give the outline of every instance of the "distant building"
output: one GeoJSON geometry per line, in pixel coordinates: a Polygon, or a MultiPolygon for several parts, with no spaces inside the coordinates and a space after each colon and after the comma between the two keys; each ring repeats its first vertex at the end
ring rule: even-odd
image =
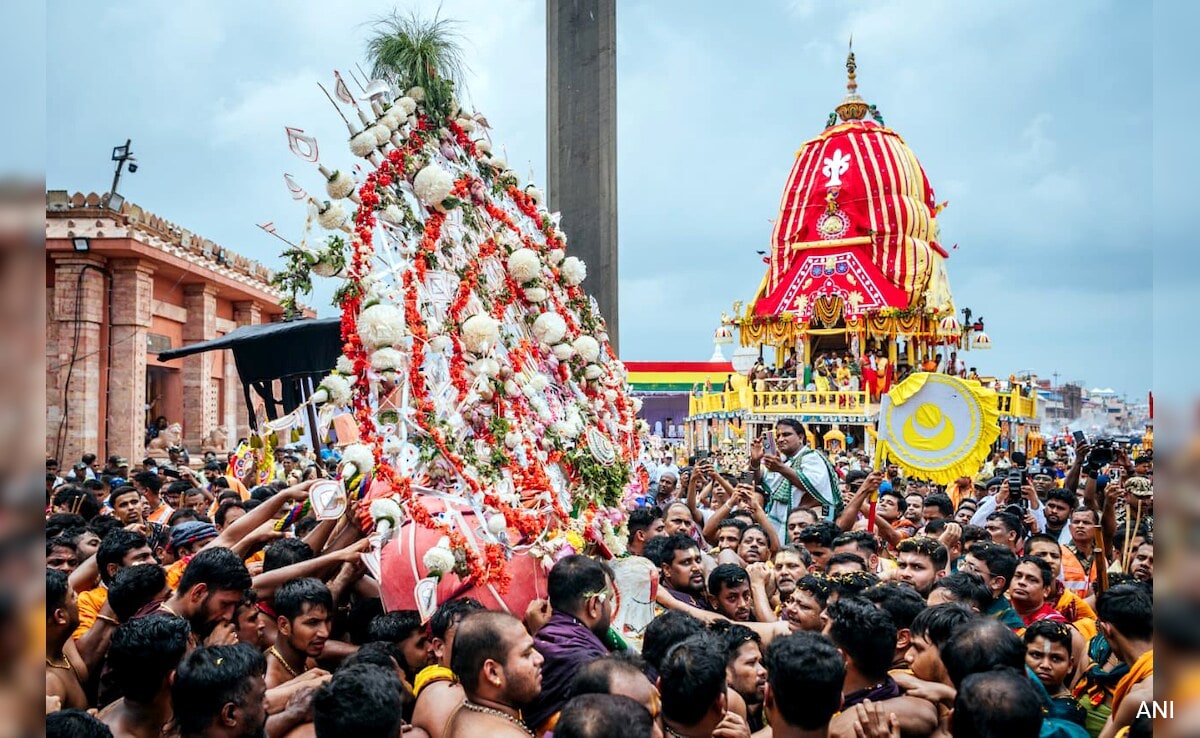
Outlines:
{"type": "Polygon", "coordinates": [[[214,429],[224,429],[230,444],[249,431],[247,413],[234,363],[229,351],[205,353],[170,362],[157,361],[160,351],[224,335],[239,326],[281,320],[281,292],[269,285],[269,269],[128,202],[117,213],[104,207],[99,196],[55,190],[47,192],[46,233],[47,340],[46,345],[46,449],[66,467],[85,453],[123,456],[136,464],[143,456],[146,428],[158,415],[182,424],[184,446],[195,453],[214,429]]]}

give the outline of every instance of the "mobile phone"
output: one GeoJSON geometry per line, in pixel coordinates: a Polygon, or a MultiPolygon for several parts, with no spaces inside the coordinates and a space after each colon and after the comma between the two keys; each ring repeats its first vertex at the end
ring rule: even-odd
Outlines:
{"type": "Polygon", "coordinates": [[[698,450],[695,456],[697,466],[701,461],[711,458],[711,451],[702,449],[703,450],[698,450]]]}
{"type": "Polygon", "coordinates": [[[754,485],[754,473],[751,471],[746,471],[741,474],[737,483],[741,484],[754,485]]]}
{"type": "Polygon", "coordinates": [[[765,455],[774,456],[778,456],[778,449],[776,443],[774,430],[767,430],[763,436],[763,449],[765,455]]]}
{"type": "Polygon", "coordinates": [[[1084,431],[1080,430],[1072,431],[1072,435],[1076,444],[1082,443],[1086,442],[1086,435],[1084,431]]]}
{"type": "Polygon", "coordinates": [[[168,467],[165,467],[159,470],[163,476],[176,479],[180,479],[181,477],[180,473],[176,470],[168,467]]]}

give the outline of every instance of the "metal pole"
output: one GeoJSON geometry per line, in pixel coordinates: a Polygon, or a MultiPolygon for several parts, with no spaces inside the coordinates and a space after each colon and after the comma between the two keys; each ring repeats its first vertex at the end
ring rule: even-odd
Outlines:
{"type": "Polygon", "coordinates": [[[121,173],[130,154],[131,139],[127,139],[125,146],[125,150],[123,155],[117,159],[118,163],[114,176],[114,178],[110,192],[110,196],[116,193],[121,173]]]}

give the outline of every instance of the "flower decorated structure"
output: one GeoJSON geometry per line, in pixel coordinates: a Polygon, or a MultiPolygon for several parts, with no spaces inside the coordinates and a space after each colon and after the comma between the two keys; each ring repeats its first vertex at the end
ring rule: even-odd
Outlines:
{"type": "MultiPolygon", "coordinates": [[[[323,226],[348,229],[340,299],[343,352],[337,371],[322,382],[323,400],[351,408],[361,440],[344,451],[343,478],[362,475],[368,500],[395,499],[408,522],[432,530],[440,542],[419,557],[429,577],[453,573],[503,592],[509,583],[508,563],[517,555],[586,550],[611,555],[623,554],[624,516],[619,510],[639,448],[636,410],[594,300],[582,290],[587,265],[565,252],[566,237],[537,187],[523,185],[504,160],[495,155],[482,118],[466,114],[443,89],[435,96],[450,107],[436,108],[427,89],[412,86],[350,137],[350,152],[361,158],[355,191],[346,193],[344,167],[327,177],[329,195],[340,198],[326,208],[355,207],[350,215],[317,217],[323,226]],[[467,529],[452,514],[430,512],[432,496],[466,505],[481,525],[467,529]]],[[[383,522],[359,517],[365,528],[383,522]]]]}

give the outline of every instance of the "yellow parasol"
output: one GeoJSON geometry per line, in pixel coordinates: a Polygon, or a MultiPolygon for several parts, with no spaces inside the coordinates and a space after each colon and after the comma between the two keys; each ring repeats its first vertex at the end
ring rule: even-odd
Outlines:
{"type": "Polygon", "coordinates": [[[891,389],[882,399],[877,433],[876,468],[893,462],[907,473],[940,484],[950,484],[960,477],[973,477],[990,453],[991,446],[999,435],[999,412],[994,391],[983,387],[978,383],[943,374],[915,373],[891,389]]]}

